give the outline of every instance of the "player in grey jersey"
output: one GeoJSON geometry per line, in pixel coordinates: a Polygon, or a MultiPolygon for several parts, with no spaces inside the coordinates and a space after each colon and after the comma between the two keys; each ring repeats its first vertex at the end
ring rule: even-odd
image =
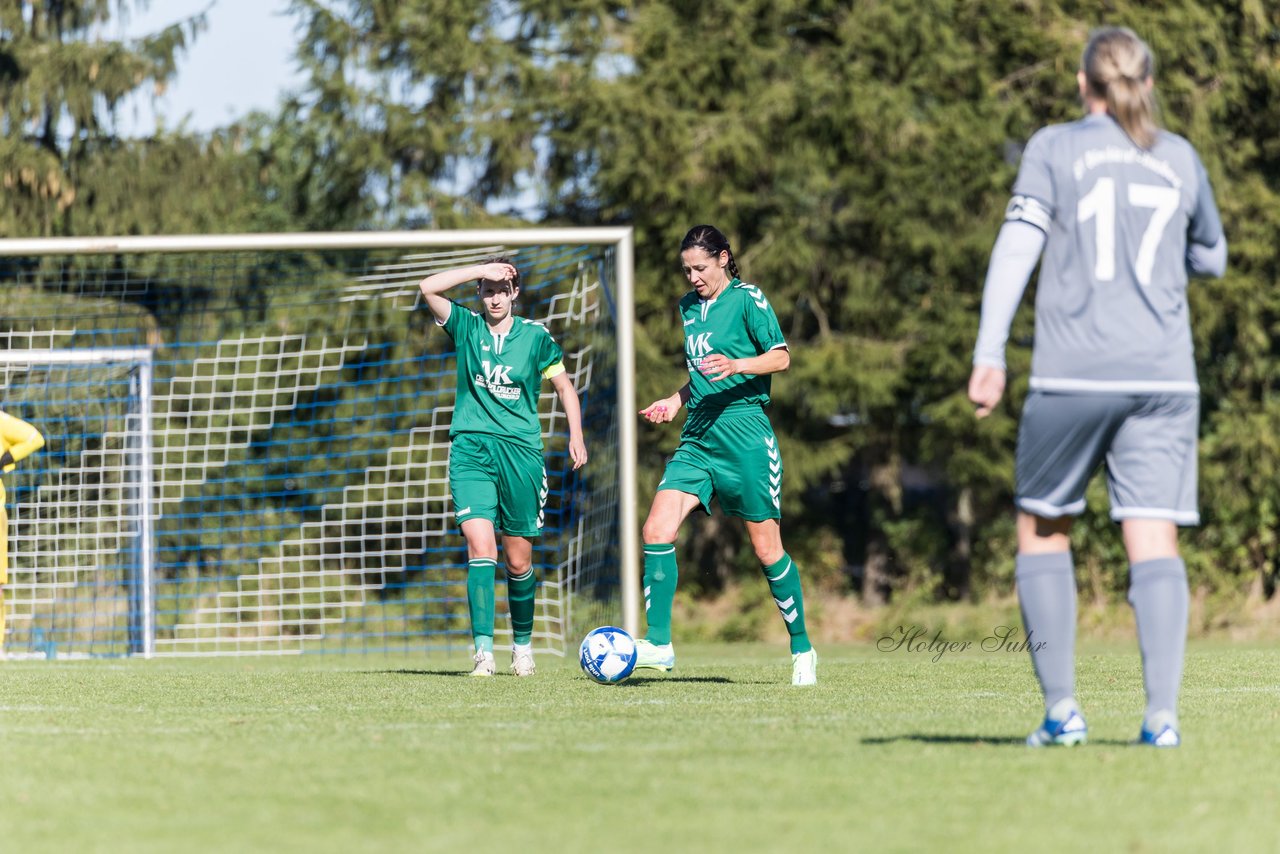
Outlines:
{"type": "Polygon", "coordinates": [[[1197,524],[1196,481],[1198,394],[1186,297],[1188,274],[1222,276],[1226,263],[1226,242],[1205,170],[1189,142],[1155,125],[1151,51],[1131,30],[1109,27],[1092,33],[1077,78],[1087,116],[1076,122],[1043,128],[1028,143],[987,275],[969,395],[983,418],[1000,402],[1005,386],[1004,350],[1011,321],[1036,262],[1042,261],[1036,297],[1036,333],[1029,393],[1020,424],[1016,458],[1017,554],[1015,579],[1033,662],[1045,696],[1046,720],[1026,741],[1033,746],[1082,743],[1088,734],[1074,691],[1075,587],[1069,537],[1072,518],[1084,509],[1086,482],[1105,460],[1113,518],[1120,521],[1130,564],[1130,601],[1136,614],[1148,702],[1139,741],[1162,747],[1180,743],[1176,711],[1186,634],[1188,593],[1185,567],[1178,554],[1177,525],[1197,524]]]}

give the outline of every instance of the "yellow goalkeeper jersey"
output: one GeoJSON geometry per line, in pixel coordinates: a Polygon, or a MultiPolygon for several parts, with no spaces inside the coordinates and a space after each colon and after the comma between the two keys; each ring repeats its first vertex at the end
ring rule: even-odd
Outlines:
{"type": "MultiPolygon", "coordinates": [[[[0,410],[0,455],[6,452],[12,457],[12,462],[3,467],[3,472],[7,473],[13,471],[17,463],[42,447],[45,441],[40,432],[32,425],[0,410]]],[[[0,479],[0,504],[5,500],[3,481],[0,479]]]]}

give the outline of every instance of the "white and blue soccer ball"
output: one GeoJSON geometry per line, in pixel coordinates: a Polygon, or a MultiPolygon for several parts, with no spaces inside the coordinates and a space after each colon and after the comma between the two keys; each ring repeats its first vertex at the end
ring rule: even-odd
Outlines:
{"type": "Polygon", "coordinates": [[[611,626],[595,628],[585,636],[580,648],[580,663],[583,670],[589,677],[601,684],[616,684],[628,678],[634,670],[637,658],[635,642],[631,635],[623,629],[611,626]]]}

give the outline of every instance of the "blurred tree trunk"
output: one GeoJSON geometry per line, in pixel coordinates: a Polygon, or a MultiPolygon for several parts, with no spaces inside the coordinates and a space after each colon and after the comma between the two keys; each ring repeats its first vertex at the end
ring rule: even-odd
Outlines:
{"type": "Polygon", "coordinates": [[[965,486],[960,488],[951,510],[950,526],[953,533],[954,541],[946,575],[947,594],[951,598],[958,600],[969,600],[972,595],[972,542],[975,519],[973,491],[971,487],[965,486]]]}
{"type": "Polygon", "coordinates": [[[708,591],[720,591],[736,576],[735,569],[745,563],[755,563],[754,553],[746,555],[743,550],[750,552],[751,547],[740,521],[717,513],[707,517],[695,513],[685,525],[687,541],[685,551],[691,558],[689,581],[696,580],[699,588],[708,591]]]}
{"type": "Polygon", "coordinates": [[[900,455],[894,452],[886,452],[884,461],[872,465],[869,479],[872,486],[873,502],[872,519],[881,521],[881,525],[875,525],[870,532],[861,595],[865,604],[875,606],[885,604],[891,595],[896,574],[893,568],[893,552],[883,530],[884,523],[901,517],[903,509],[902,474],[902,461],[900,455]]]}

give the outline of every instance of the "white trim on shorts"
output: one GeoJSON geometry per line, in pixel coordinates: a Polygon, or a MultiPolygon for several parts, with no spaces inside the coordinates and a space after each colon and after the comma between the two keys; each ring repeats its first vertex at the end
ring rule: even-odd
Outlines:
{"type": "Polygon", "coordinates": [[[1113,521],[1121,521],[1128,518],[1140,519],[1167,520],[1179,525],[1200,525],[1200,514],[1196,512],[1186,512],[1168,508],[1128,507],[1118,507],[1112,509],[1110,514],[1113,521]]]}
{"type": "Polygon", "coordinates": [[[1086,500],[1082,499],[1065,506],[1055,505],[1039,499],[1027,498],[1017,498],[1015,502],[1019,509],[1043,518],[1058,518],[1066,516],[1074,516],[1080,514],[1086,508],[1086,500]]]}
{"type": "Polygon", "coordinates": [[[1033,377],[1029,381],[1029,388],[1036,391],[1059,392],[1132,394],[1141,395],[1174,394],[1198,395],[1200,390],[1197,382],[1191,381],[1115,380],[1094,380],[1033,377]]]}

